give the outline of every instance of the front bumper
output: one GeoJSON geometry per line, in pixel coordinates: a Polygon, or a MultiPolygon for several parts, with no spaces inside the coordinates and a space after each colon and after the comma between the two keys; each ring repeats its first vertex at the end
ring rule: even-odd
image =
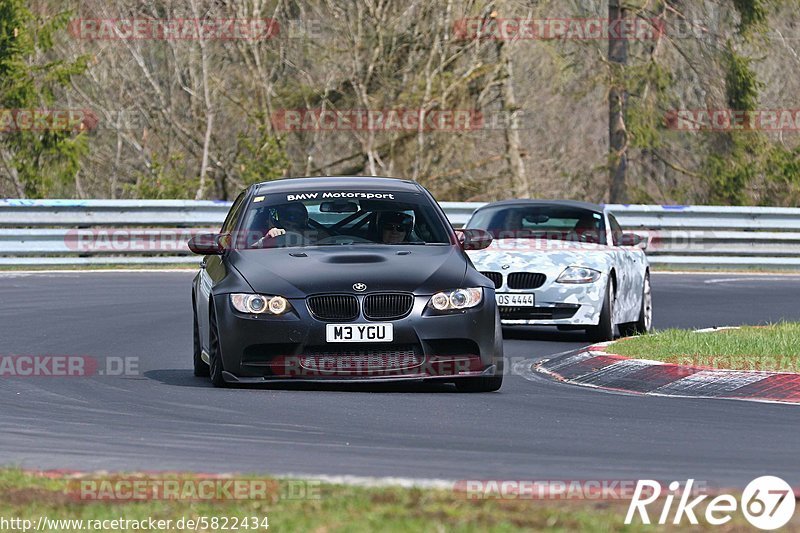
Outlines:
{"type": "Polygon", "coordinates": [[[253,377],[237,376],[227,371],[223,371],[223,378],[227,383],[240,384],[281,383],[323,382],[338,384],[358,382],[381,383],[436,381],[450,382],[456,379],[461,379],[467,377],[489,377],[501,374],[496,365],[491,365],[482,371],[474,370],[462,370],[456,375],[443,374],[439,375],[424,372],[416,373],[389,374],[383,375],[365,373],[361,375],[343,376],[339,373],[335,374],[320,373],[316,375],[310,374],[298,374],[291,376],[273,376],[253,377]]]}
{"type": "Polygon", "coordinates": [[[543,325],[566,326],[594,326],[598,324],[604,301],[607,275],[603,274],[599,280],[593,283],[581,284],[564,284],[555,282],[553,277],[549,277],[541,287],[535,289],[519,290],[510,289],[507,285],[507,276],[503,276],[503,285],[495,291],[499,294],[534,294],[535,307],[499,307],[502,325],[543,325]]]}
{"type": "MultiPolygon", "coordinates": [[[[476,308],[452,314],[434,315],[425,310],[431,296],[415,296],[412,311],[406,318],[387,321],[393,324],[393,341],[389,343],[326,343],[326,322],[311,316],[304,299],[291,299],[292,310],[281,316],[258,316],[242,314],[233,309],[226,294],[215,296],[214,303],[226,381],[240,383],[320,380],[336,382],[352,381],[447,380],[458,378],[491,375],[502,372],[502,340],[497,338],[496,308],[492,291],[487,289],[484,301],[476,308]]],[[[356,320],[335,323],[374,323],[360,315],[356,320]]]]}

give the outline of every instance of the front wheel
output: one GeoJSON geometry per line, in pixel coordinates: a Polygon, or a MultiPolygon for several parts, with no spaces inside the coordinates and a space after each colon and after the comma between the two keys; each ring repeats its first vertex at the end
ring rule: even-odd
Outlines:
{"type": "Polygon", "coordinates": [[[208,377],[210,373],[209,365],[202,360],[202,348],[199,331],[196,309],[193,302],[193,366],[194,376],[201,377],[208,377]]]}
{"type": "Polygon", "coordinates": [[[649,273],[645,275],[643,286],[643,291],[642,302],[638,319],[636,322],[626,323],[620,325],[620,332],[622,336],[630,336],[648,333],[652,332],[652,297],[649,273]]]}
{"type": "Polygon", "coordinates": [[[209,320],[210,340],[209,347],[210,351],[209,355],[210,365],[209,375],[211,383],[215,387],[221,388],[227,386],[222,374],[224,369],[219,339],[218,329],[215,314],[213,310],[213,304],[212,302],[209,320]]]}
{"type": "Polygon", "coordinates": [[[597,326],[593,326],[585,329],[591,342],[598,342],[609,341],[614,339],[614,331],[613,314],[615,302],[615,292],[612,280],[609,280],[607,287],[599,322],[597,326]]]}

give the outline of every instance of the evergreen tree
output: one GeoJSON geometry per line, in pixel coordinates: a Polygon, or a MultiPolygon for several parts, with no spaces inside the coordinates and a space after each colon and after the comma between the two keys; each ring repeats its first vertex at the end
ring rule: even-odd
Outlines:
{"type": "Polygon", "coordinates": [[[65,28],[69,20],[69,13],[62,13],[48,20],[41,20],[34,15],[23,0],[3,0],[0,4],[0,175],[11,181],[18,196],[25,198],[40,198],[61,190],[59,186],[73,181],[80,168],[81,157],[87,152],[86,134],[81,131],[88,125],[89,113],[80,114],[76,109],[70,114],[68,110],[54,107],[60,90],[68,84],[71,78],[86,70],[87,58],[81,57],[71,62],[58,58],[48,58],[48,52],[52,49],[54,33],[65,28]]]}

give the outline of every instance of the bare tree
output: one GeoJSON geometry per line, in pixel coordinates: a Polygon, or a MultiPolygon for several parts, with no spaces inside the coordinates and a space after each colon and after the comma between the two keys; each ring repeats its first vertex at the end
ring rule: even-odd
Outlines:
{"type": "MultiPolygon", "coordinates": [[[[608,92],[609,106],[609,119],[608,123],[609,139],[609,165],[610,169],[609,182],[609,202],[614,203],[624,203],[626,199],[626,178],[628,159],[628,135],[625,116],[628,96],[626,88],[623,83],[624,77],[624,71],[628,57],[628,39],[622,36],[616,38],[609,36],[608,59],[611,64],[611,71],[612,81],[608,92]]],[[[609,0],[608,9],[608,19],[610,25],[622,23],[627,17],[627,10],[620,0],[609,0]]]]}

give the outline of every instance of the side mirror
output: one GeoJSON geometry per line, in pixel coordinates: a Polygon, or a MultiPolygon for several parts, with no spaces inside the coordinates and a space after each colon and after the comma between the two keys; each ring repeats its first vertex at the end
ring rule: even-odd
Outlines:
{"type": "Polygon", "coordinates": [[[482,250],[490,246],[493,240],[492,234],[485,230],[479,229],[460,229],[462,230],[457,230],[458,240],[464,250],[482,250]]]}
{"type": "Polygon", "coordinates": [[[625,246],[629,247],[638,246],[644,242],[643,249],[646,249],[647,245],[647,239],[637,234],[631,233],[623,233],[620,237],[619,246],[625,246]]]}
{"type": "Polygon", "coordinates": [[[223,239],[228,236],[224,234],[212,234],[199,234],[189,240],[188,245],[189,249],[194,253],[200,255],[221,255],[225,249],[223,239]]]}

